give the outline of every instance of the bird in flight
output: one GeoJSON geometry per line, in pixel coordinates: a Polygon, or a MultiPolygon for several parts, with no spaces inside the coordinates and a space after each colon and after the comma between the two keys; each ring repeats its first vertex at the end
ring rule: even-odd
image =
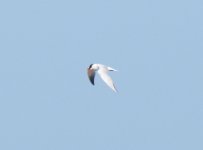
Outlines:
{"type": "Polygon", "coordinates": [[[88,67],[87,72],[88,76],[91,83],[94,85],[94,80],[96,72],[97,72],[103,81],[115,92],[117,92],[117,91],[114,84],[112,79],[111,78],[108,74],[109,71],[118,71],[110,67],[100,64],[92,64],[88,67]]]}

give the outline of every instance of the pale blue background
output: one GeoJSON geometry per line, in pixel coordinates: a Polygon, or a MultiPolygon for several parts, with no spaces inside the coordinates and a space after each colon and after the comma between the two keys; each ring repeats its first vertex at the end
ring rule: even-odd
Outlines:
{"type": "Polygon", "coordinates": [[[203,0],[172,0],[168,1],[158,0],[151,1],[147,0],[138,1],[134,0],[78,0],[74,1],[62,0],[13,0],[9,1],[0,1],[0,150],[7,150],[203,150],[203,0]],[[111,74],[119,91],[118,95],[112,91],[96,76],[96,86],[91,85],[86,75],[86,68],[92,63],[104,63],[120,71],[111,74]]]}

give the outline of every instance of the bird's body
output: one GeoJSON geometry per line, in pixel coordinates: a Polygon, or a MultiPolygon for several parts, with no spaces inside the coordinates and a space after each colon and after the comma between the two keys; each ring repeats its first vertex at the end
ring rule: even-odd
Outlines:
{"type": "Polygon", "coordinates": [[[90,81],[94,86],[94,81],[95,73],[97,72],[103,81],[115,92],[117,92],[117,91],[114,84],[112,79],[111,78],[108,74],[108,71],[118,71],[110,67],[100,64],[91,64],[87,70],[88,76],[90,81]]]}

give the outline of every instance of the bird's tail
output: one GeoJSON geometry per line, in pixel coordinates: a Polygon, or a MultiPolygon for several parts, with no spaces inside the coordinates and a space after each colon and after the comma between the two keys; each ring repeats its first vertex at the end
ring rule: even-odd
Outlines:
{"type": "Polygon", "coordinates": [[[119,71],[110,67],[107,67],[108,71],[119,71]]]}

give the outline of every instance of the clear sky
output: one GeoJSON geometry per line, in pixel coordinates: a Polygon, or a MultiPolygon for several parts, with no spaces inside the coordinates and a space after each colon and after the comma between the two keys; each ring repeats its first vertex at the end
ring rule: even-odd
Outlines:
{"type": "Polygon", "coordinates": [[[138,1],[134,0],[71,0],[35,0],[31,1],[21,0],[0,1],[0,150],[7,150],[193,150],[203,150],[203,0],[172,0],[168,1],[158,0],[151,1],[147,0],[138,1]],[[114,80],[119,93],[115,93],[110,89],[96,76],[96,85],[92,86],[87,77],[86,70],[91,63],[101,63],[110,66],[120,71],[109,73],[114,80]]]}

